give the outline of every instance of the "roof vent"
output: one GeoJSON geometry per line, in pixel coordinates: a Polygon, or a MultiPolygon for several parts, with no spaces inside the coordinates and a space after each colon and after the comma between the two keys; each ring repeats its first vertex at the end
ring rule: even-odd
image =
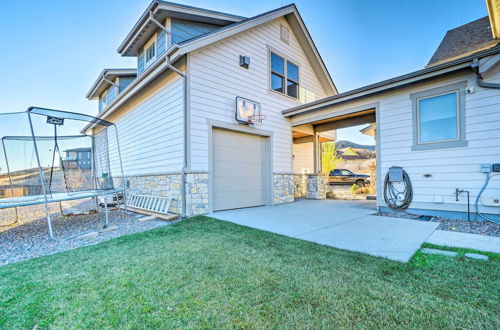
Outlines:
{"type": "Polygon", "coordinates": [[[286,27],[281,25],[280,28],[280,39],[283,41],[288,43],[289,41],[289,31],[286,27]]]}

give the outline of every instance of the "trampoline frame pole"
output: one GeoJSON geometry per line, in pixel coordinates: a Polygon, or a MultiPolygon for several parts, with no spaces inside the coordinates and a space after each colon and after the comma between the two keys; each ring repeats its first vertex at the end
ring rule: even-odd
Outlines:
{"type": "MultiPolygon", "coordinates": [[[[120,146],[119,141],[118,130],[117,126],[113,122],[113,126],[115,129],[115,133],[117,144],[118,157],[119,159],[121,173],[122,179],[122,188],[124,189],[123,194],[123,200],[125,212],[125,216],[127,217],[128,213],[127,206],[127,198],[126,193],[127,195],[127,188],[126,179],[124,175],[122,160],[120,146]]],[[[117,205],[119,201],[117,197],[117,205]]],[[[108,147],[108,151],[109,153],[109,149],[108,147]]]]}
{"type": "Polygon", "coordinates": [[[30,110],[28,110],[27,113],[30,126],[30,129],[34,146],[35,153],[39,170],[39,177],[41,182],[43,194],[44,194],[46,216],[48,227],[49,235],[51,239],[55,239],[53,233],[52,225],[48,200],[44,182],[45,182],[38,151],[35,135],[30,110]]]}
{"type": "Polygon", "coordinates": [[[107,198],[102,199],[104,200],[104,207],[105,219],[105,223],[104,228],[107,228],[109,224],[108,211],[107,198]]]}
{"type": "MultiPolygon", "coordinates": [[[[12,197],[14,197],[14,193],[13,186],[12,178],[10,168],[5,145],[5,137],[2,137],[2,144],[4,155],[5,160],[8,173],[10,186],[11,190],[12,197]]],[[[18,222],[19,220],[19,216],[17,207],[15,207],[16,219],[12,224],[14,224],[18,222]]]]}

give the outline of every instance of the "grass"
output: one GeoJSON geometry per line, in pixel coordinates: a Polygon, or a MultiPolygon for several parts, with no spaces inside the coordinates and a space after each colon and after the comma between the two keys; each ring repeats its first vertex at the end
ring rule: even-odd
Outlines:
{"type": "Polygon", "coordinates": [[[96,245],[7,266],[0,268],[0,328],[32,328],[36,327],[93,328],[221,327],[242,328],[268,327],[321,328],[331,327],[499,328],[500,274],[500,255],[491,254],[488,262],[467,259],[461,256],[455,258],[417,253],[410,263],[403,264],[306,242],[203,217],[196,217],[162,228],[109,241],[96,245]]]}

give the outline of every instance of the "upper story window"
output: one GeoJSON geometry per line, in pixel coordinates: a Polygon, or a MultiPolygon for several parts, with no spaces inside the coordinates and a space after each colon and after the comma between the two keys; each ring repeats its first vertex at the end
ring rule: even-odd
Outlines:
{"type": "Polygon", "coordinates": [[[155,61],[156,57],[156,43],[154,42],[145,50],[146,62],[146,67],[148,67],[155,61]]]}
{"type": "Polygon", "coordinates": [[[276,92],[284,94],[297,99],[299,94],[299,67],[292,62],[272,52],[271,53],[271,64],[270,81],[271,89],[276,92]]]}
{"type": "Polygon", "coordinates": [[[466,83],[452,85],[417,93],[411,95],[413,106],[414,120],[414,143],[413,150],[420,150],[442,148],[458,147],[467,145],[465,138],[465,104],[464,99],[465,95],[464,91],[466,83]]]}
{"type": "Polygon", "coordinates": [[[137,57],[137,68],[138,74],[141,74],[166,52],[167,45],[166,34],[165,30],[159,29],[159,31],[152,36],[148,41],[140,50],[137,57]]]}
{"type": "Polygon", "coordinates": [[[107,94],[106,90],[105,92],[103,92],[99,98],[99,112],[101,112],[106,106],[107,94]]]}

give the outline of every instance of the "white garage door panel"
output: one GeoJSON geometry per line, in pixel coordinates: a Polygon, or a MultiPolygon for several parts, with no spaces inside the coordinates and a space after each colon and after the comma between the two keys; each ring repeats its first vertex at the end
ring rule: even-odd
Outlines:
{"type": "Polygon", "coordinates": [[[265,153],[266,147],[266,138],[259,136],[214,128],[212,137],[213,145],[213,183],[214,211],[220,210],[265,205],[265,197],[266,157],[265,153]]]}
{"type": "Polygon", "coordinates": [[[241,177],[233,176],[231,177],[226,177],[218,184],[218,188],[217,192],[233,192],[242,191],[241,187],[244,187],[245,191],[254,190],[262,190],[261,177],[251,177],[249,176],[245,177],[241,177]]]}
{"type": "Polygon", "coordinates": [[[262,199],[262,190],[257,191],[242,191],[238,192],[218,193],[214,193],[214,211],[223,210],[239,208],[259,206],[263,204],[255,204],[256,200],[262,199]]]}
{"type": "Polygon", "coordinates": [[[263,163],[256,163],[250,164],[246,163],[224,162],[214,162],[214,176],[243,176],[262,176],[262,171],[263,163]]]}
{"type": "MultiPolygon", "coordinates": [[[[249,149],[251,148],[244,149],[240,149],[245,147],[243,145],[241,148],[235,147],[231,147],[216,145],[214,145],[214,150],[216,150],[218,154],[219,158],[217,158],[217,161],[222,162],[228,162],[249,163],[262,163],[263,160],[259,157],[255,157],[255,154],[262,151],[259,149],[249,149]]],[[[235,140],[234,143],[238,143],[235,140]]]]}

